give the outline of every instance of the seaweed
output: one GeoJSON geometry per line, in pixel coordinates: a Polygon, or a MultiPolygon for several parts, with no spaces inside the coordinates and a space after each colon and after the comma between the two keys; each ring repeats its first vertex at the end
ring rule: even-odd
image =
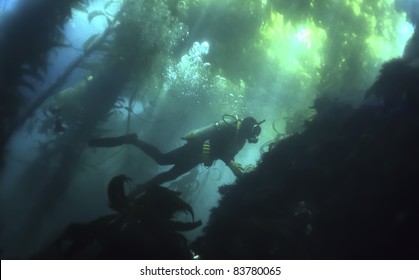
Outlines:
{"type": "Polygon", "coordinates": [[[222,196],[219,206],[213,209],[208,224],[204,229],[204,234],[191,245],[204,259],[417,259],[419,255],[416,249],[419,245],[416,237],[419,233],[416,223],[419,213],[417,202],[419,177],[417,171],[419,124],[418,82],[419,74],[418,67],[400,59],[384,64],[380,76],[367,93],[374,98],[374,102],[365,101],[358,109],[326,97],[317,100],[314,105],[318,115],[311,121],[306,123],[306,130],[278,141],[271,150],[264,153],[257,169],[239,179],[234,184],[220,188],[222,196]]]}
{"type": "Polygon", "coordinates": [[[193,256],[186,243],[186,239],[177,232],[191,230],[201,225],[201,221],[183,222],[172,220],[174,213],[186,211],[193,217],[193,211],[190,205],[179,199],[179,193],[158,186],[154,186],[138,197],[134,198],[126,197],[123,189],[126,182],[131,180],[124,175],[120,175],[113,178],[108,185],[109,208],[115,209],[118,213],[103,216],[87,224],[70,224],[64,232],[43,252],[34,257],[45,259],[51,258],[78,259],[158,259],[192,259],[193,256]],[[99,246],[93,246],[97,240],[99,246]]]}
{"type": "MultiPolygon", "coordinates": [[[[0,136],[0,150],[2,151],[16,128],[16,123],[18,120],[19,112],[24,105],[19,86],[28,87],[32,92],[36,89],[23,75],[28,75],[39,81],[39,71],[46,72],[47,64],[47,52],[58,45],[62,38],[62,28],[64,24],[71,16],[71,6],[77,3],[85,3],[86,0],[71,0],[59,1],[43,0],[41,1],[24,1],[18,5],[14,13],[4,18],[2,24],[2,35],[0,41],[0,86],[1,91],[0,110],[1,127],[0,136]],[[28,72],[21,65],[27,66],[32,71],[28,72]]],[[[1,161],[0,169],[3,163],[1,161]]]]}

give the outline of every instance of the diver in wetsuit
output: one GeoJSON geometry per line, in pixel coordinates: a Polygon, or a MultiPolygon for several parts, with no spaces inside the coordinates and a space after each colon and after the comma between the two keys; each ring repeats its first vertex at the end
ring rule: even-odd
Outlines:
{"type": "Polygon", "coordinates": [[[253,117],[247,117],[242,119],[229,115],[223,115],[222,121],[219,121],[207,126],[188,133],[183,139],[188,142],[184,145],[167,153],[162,153],[159,149],[152,145],[139,139],[135,133],[118,137],[90,139],[89,146],[96,147],[112,147],[127,144],[131,144],[136,146],[153,159],[160,165],[174,165],[170,170],[160,173],[144,184],[138,186],[134,193],[154,185],[160,185],[165,182],[173,180],[192,169],[198,164],[202,163],[206,166],[211,166],[215,160],[220,159],[231,169],[235,176],[239,176],[243,175],[244,171],[240,164],[234,161],[235,155],[242,149],[245,144],[246,140],[250,143],[257,143],[261,129],[260,124],[265,121],[257,122],[253,117]]]}

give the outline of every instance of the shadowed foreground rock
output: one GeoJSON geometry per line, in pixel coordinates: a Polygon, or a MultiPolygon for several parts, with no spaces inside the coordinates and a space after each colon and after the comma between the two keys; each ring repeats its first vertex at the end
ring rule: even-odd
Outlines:
{"type": "Polygon", "coordinates": [[[223,196],[218,207],[214,209],[203,235],[192,246],[205,259],[419,259],[419,228],[417,224],[419,220],[419,187],[419,69],[401,60],[394,60],[384,65],[380,77],[369,90],[364,104],[356,109],[322,98],[314,104],[318,114],[303,133],[294,135],[281,141],[269,152],[264,155],[257,169],[239,180],[233,185],[222,187],[223,196]]]}

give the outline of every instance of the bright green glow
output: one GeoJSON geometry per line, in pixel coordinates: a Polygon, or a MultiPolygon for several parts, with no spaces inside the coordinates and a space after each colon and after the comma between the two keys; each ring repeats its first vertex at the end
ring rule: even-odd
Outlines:
{"type": "MultiPolygon", "coordinates": [[[[354,95],[354,100],[360,100],[362,94],[373,82],[383,62],[402,55],[407,41],[413,33],[413,27],[407,23],[405,14],[397,12],[394,8],[394,0],[344,0],[310,1],[310,7],[305,6],[301,9],[297,9],[294,4],[285,4],[287,0],[274,0],[284,4],[270,13],[270,17],[264,19],[264,23],[260,30],[260,41],[258,45],[264,51],[266,60],[265,67],[272,72],[276,80],[272,85],[265,85],[267,94],[263,95],[262,89],[258,94],[267,99],[271,98],[269,93],[278,91],[282,94],[272,111],[279,118],[295,118],[294,112],[305,116],[307,107],[311,106],[313,99],[320,93],[329,93],[337,97],[354,95]]],[[[270,110],[265,106],[263,111],[270,110]]]]}
{"type": "Polygon", "coordinates": [[[323,43],[327,38],[326,32],[322,29],[316,26],[312,21],[308,20],[306,22],[293,24],[289,22],[285,23],[282,15],[278,13],[272,13],[270,23],[265,25],[261,31],[268,59],[272,62],[277,62],[278,71],[299,76],[302,80],[304,84],[311,83],[311,75],[316,75],[317,71],[321,66],[323,62],[323,43]]]}
{"type": "MultiPolygon", "coordinates": [[[[338,82],[343,76],[348,68],[349,59],[353,60],[354,51],[359,52],[359,56],[364,65],[373,65],[377,67],[387,60],[401,56],[407,41],[413,33],[413,27],[407,23],[405,14],[398,13],[394,8],[394,0],[378,0],[374,3],[362,0],[344,0],[330,3],[330,10],[335,10],[347,15],[355,22],[339,22],[338,18],[336,22],[337,29],[332,25],[327,26],[327,32],[313,22],[323,22],[310,17],[304,22],[300,22],[283,19],[288,15],[277,12],[271,12],[271,18],[267,20],[261,29],[262,45],[265,50],[268,61],[272,64],[276,64],[276,68],[279,73],[286,73],[301,81],[307,90],[309,85],[314,85],[319,80],[312,80],[319,77],[319,71],[325,67],[325,58],[329,58],[331,49],[336,51],[334,60],[329,59],[327,67],[332,71],[334,82],[338,82]],[[334,47],[326,50],[325,45],[334,47]],[[341,33],[341,36],[336,36],[337,32],[341,33]],[[352,12],[352,16],[348,15],[352,12]]],[[[366,77],[372,75],[371,69],[357,69],[356,73],[366,77]]]]}
{"type": "MultiPolygon", "coordinates": [[[[245,105],[261,115],[271,114],[279,118],[295,118],[296,114],[305,118],[314,98],[323,93],[331,94],[337,97],[354,95],[354,100],[358,101],[362,94],[373,82],[383,62],[402,55],[406,42],[413,33],[413,27],[406,22],[405,15],[397,12],[394,8],[394,0],[318,0],[302,1],[276,0],[183,0],[187,7],[195,6],[202,9],[203,13],[212,13],[210,18],[219,16],[221,21],[226,14],[233,19],[254,22],[255,29],[260,31],[254,36],[242,30],[240,25],[230,26],[237,34],[238,44],[232,43],[229,37],[205,38],[215,45],[236,45],[237,55],[223,57],[229,62],[224,64],[246,66],[238,69],[237,76],[232,75],[234,79],[230,79],[235,67],[223,69],[224,65],[212,60],[205,77],[199,85],[192,89],[199,104],[208,104],[226,111],[236,112],[245,111],[245,105]]],[[[191,79],[185,79],[185,83],[176,88],[181,95],[191,83],[191,79]]],[[[190,12],[195,9],[185,9],[185,16],[190,12]]],[[[216,29],[226,27],[215,25],[216,29]]]]}
{"type": "Polygon", "coordinates": [[[304,65],[310,64],[316,67],[320,66],[321,60],[321,53],[322,43],[327,37],[325,31],[317,27],[312,22],[308,21],[307,23],[294,25],[290,23],[284,23],[282,14],[277,13],[272,15],[272,21],[270,25],[263,28],[262,33],[265,41],[266,51],[270,59],[277,61],[280,63],[281,68],[289,72],[294,72],[301,69],[299,68],[304,65]]]}
{"type": "Polygon", "coordinates": [[[364,0],[345,0],[345,5],[351,8],[355,15],[358,16],[361,14],[361,8],[363,1],[364,0]]]}
{"type": "Polygon", "coordinates": [[[261,0],[262,7],[265,7],[267,3],[268,0],[261,0]]]}
{"type": "Polygon", "coordinates": [[[406,43],[413,33],[413,28],[410,24],[406,22],[404,14],[398,14],[394,13],[382,21],[380,25],[378,25],[375,19],[371,19],[367,22],[369,23],[368,30],[375,31],[370,33],[371,35],[365,40],[369,53],[372,58],[383,61],[398,57],[402,55],[406,43]]]}

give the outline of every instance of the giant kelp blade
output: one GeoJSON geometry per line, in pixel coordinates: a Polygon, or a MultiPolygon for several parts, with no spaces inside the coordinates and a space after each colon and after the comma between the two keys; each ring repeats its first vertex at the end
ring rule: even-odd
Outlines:
{"type": "Polygon", "coordinates": [[[75,10],[80,11],[78,12],[88,13],[87,7],[84,5],[78,2],[74,3],[71,7],[72,8],[75,10]]]}
{"type": "Polygon", "coordinates": [[[128,202],[124,189],[124,183],[132,180],[128,177],[124,175],[119,175],[117,176],[112,178],[109,184],[108,185],[108,191],[109,207],[116,211],[120,212],[126,210],[128,206],[128,202]]]}
{"type": "Polygon", "coordinates": [[[88,18],[89,24],[95,17],[100,16],[107,16],[104,13],[104,12],[97,10],[94,11],[88,14],[88,18]]]}
{"type": "Polygon", "coordinates": [[[100,34],[95,34],[91,36],[84,42],[83,47],[84,52],[86,52],[90,46],[91,46],[93,42],[97,37],[100,34]]]}
{"type": "Polygon", "coordinates": [[[202,221],[200,220],[193,222],[181,222],[175,221],[177,222],[172,222],[172,224],[173,228],[177,231],[189,231],[194,229],[202,225],[202,221]]]}

